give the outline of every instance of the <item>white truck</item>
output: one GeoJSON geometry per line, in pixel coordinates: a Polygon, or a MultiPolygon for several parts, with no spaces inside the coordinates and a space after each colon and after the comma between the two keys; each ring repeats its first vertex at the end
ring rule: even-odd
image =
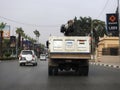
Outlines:
{"type": "Polygon", "coordinates": [[[77,72],[77,73],[81,75],[82,74],[87,76],[89,71],[89,60],[91,57],[91,46],[90,37],[86,36],[70,36],[72,37],[68,36],[63,36],[61,37],[57,36],[50,36],[49,39],[49,46],[48,50],[49,54],[48,65],[48,72],[49,76],[53,75],[57,75],[58,73],[58,71],[64,71],[62,70],[66,71],[73,70],[77,72]]]}

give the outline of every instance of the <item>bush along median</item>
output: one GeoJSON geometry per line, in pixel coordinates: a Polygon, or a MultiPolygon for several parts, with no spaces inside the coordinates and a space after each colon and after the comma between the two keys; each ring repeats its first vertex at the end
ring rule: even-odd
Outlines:
{"type": "Polygon", "coordinates": [[[0,57],[0,60],[17,60],[18,58],[17,57],[13,57],[9,56],[10,57],[3,56],[5,57],[0,57]]]}
{"type": "Polygon", "coordinates": [[[14,57],[0,57],[0,60],[16,60],[18,58],[14,57]]]}

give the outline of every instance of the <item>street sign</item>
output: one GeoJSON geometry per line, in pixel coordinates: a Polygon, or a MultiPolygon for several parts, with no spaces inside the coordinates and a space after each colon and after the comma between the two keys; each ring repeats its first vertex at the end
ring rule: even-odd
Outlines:
{"type": "Polygon", "coordinates": [[[108,32],[118,32],[119,30],[118,18],[118,14],[116,13],[110,13],[112,14],[107,14],[107,28],[108,32]]]}

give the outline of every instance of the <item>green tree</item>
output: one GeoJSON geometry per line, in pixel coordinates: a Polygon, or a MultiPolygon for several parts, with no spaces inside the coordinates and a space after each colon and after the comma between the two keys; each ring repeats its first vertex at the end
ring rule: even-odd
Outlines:
{"type": "Polygon", "coordinates": [[[73,34],[74,34],[75,37],[76,35],[79,36],[85,36],[90,34],[91,30],[91,19],[92,21],[91,17],[80,17],[77,21],[77,18],[75,16],[74,23],[75,29],[73,34]]]}
{"type": "Polygon", "coordinates": [[[3,57],[2,49],[3,43],[2,44],[3,40],[3,29],[5,28],[6,24],[7,23],[2,23],[4,22],[0,23],[0,57],[3,57]]]}
{"type": "Polygon", "coordinates": [[[23,35],[24,32],[22,28],[21,27],[16,29],[16,33],[19,34],[23,35]]]}
{"type": "Polygon", "coordinates": [[[38,30],[34,30],[36,31],[33,31],[36,37],[37,42],[38,41],[40,36],[40,34],[38,30]]]}
{"type": "Polygon", "coordinates": [[[107,35],[106,29],[105,26],[105,22],[100,20],[95,19],[91,21],[93,22],[91,23],[93,27],[92,28],[93,32],[93,36],[95,40],[95,45],[97,45],[99,41],[99,37],[104,37],[102,36],[107,35]]]}
{"type": "Polygon", "coordinates": [[[17,35],[18,33],[18,48],[21,48],[21,36],[24,35],[24,32],[22,28],[20,27],[21,28],[17,28],[16,33],[17,35]]]}

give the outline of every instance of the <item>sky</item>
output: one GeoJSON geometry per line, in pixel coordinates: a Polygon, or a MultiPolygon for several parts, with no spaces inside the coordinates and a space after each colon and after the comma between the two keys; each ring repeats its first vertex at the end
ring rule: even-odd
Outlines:
{"type": "Polygon", "coordinates": [[[48,39],[50,35],[55,36],[61,36],[64,34],[60,33],[60,26],[63,24],[67,23],[68,20],[71,20],[75,18],[76,17],[79,19],[80,16],[85,17],[90,17],[93,19],[98,19],[104,21],[106,21],[106,14],[109,13],[113,13],[116,11],[117,5],[117,0],[0,0],[0,23],[3,22],[8,24],[6,25],[10,25],[11,29],[10,35],[16,35],[15,30],[16,32],[16,28],[22,27],[22,30],[23,28],[25,34],[33,38],[35,38],[33,31],[37,30],[41,33],[40,34],[39,42],[45,44],[45,43],[48,39]]]}

